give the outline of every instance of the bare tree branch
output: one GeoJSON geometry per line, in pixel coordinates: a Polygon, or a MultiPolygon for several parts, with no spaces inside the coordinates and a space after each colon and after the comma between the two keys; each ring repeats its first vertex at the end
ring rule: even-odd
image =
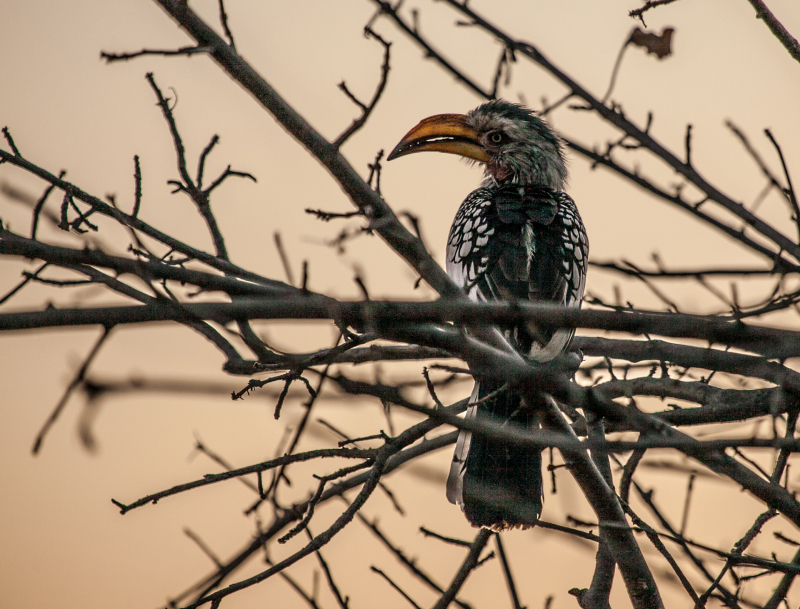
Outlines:
{"type": "Polygon", "coordinates": [[[34,455],[38,453],[46,435],[49,430],[58,418],[75,390],[84,380],[89,367],[110,335],[113,325],[106,327],[86,357],[73,378],[65,390],[61,398],[43,425],[36,438],[31,451],[34,455]]]}
{"type": "Polygon", "coordinates": [[[434,609],[446,609],[454,599],[470,574],[479,564],[479,556],[491,537],[492,532],[487,529],[481,529],[470,546],[470,550],[448,589],[442,595],[434,606],[434,609]]]}
{"type": "Polygon", "coordinates": [[[765,24],[796,61],[800,62],[800,44],[784,27],[768,8],[762,0],[748,0],[755,10],[757,18],[762,20],[765,24]]]}

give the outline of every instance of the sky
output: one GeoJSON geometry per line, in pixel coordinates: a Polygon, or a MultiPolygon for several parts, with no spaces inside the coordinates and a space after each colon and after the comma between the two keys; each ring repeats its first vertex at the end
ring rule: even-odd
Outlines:
{"type": "MultiPolygon", "coordinates": [[[[279,423],[271,417],[275,396],[266,392],[233,404],[226,394],[245,381],[224,376],[221,357],[204,339],[181,327],[151,326],[116,330],[89,371],[99,379],[176,379],[218,383],[221,389],[186,396],[140,392],[105,398],[97,410],[86,409],[84,396],[73,396],[36,457],[31,454],[32,441],[100,332],[95,328],[8,333],[0,336],[3,394],[0,412],[0,485],[0,606],[157,608],[213,567],[182,530],[189,527],[223,557],[231,555],[253,535],[253,521],[240,514],[253,495],[243,484],[230,484],[183,495],[120,517],[110,498],[126,502],[218,469],[192,448],[198,438],[238,467],[270,458],[285,431],[301,417],[301,393],[294,394],[279,423]],[[77,429],[91,419],[95,448],[88,451],[77,429]]],[[[219,175],[227,166],[253,174],[258,181],[229,180],[211,200],[234,263],[266,276],[286,279],[273,239],[280,232],[295,278],[308,260],[310,288],[336,297],[359,298],[353,274],[360,273],[374,298],[433,298],[429,288],[414,289],[415,275],[378,237],[363,236],[348,242],[342,254],[328,244],[343,228],[356,229],[358,220],[322,224],[304,212],[307,207],[345,213],[353,208],[331,177],[245,92],[206,57],[149,57],[107,65],[99,53],[186,46],[189,40],[155,2],[32,1],[3,3],[0,13],[0,119],[25,157],[100,197],[111,193],[125,210],[133,204],[133,156],[140,156],[143,179],[142,219],[209,252],[212,245],[192,204],[165,184],[177,175],[174,148],[145,74],[152,71],[161,89],[176,99],[174,110],[191,165],[214,134],[221,140],[208,162],[208,175],[219,175]]],[[[743,0],[680,1],[645,14],[649,32],[674,26],[673,55],[660,61],[638,48],[627,49],[612,97],[638,126],[653,112],[652,134],[681,156],[687,123],[692,125],[694,166],[736,201],[752,204],[764,186],[763,178],[724,123],[733,120],[774,168],[780,165],[762,130],[770,128],[800,182],[800,68],[743,0]]],[[[226,7],[239,52],[316,128],[332,141],[359,113],[337,87],[342,80],[359,99],[369,100],[380,75],[382,47],[361,34],[375,7],[366,0],[271,2],[228,1],[226,7]]],[[[588,229],[593,261],[628,259],[648,266],[655,251],[667,266],[767,265],[711,228],[573,155],[569,188],[588,229]]],[[[627,14],[638,2],[470,1],[471,7],[515,36],[528,41],[595,95],[603,96],[620,47],[637,24],[627,14]]],[[[393,45],[387,89],[366,126],[346,143],[342,152],[363,176],[379,150],[389,150],[422,118],[439,113],[466,112],[482,101],[429,60],[384,16],[372,27],[393,45]]],[[[464,553],[420,537],[419,523],[446,534],[470,538],[473,532],[444,497],[443,481],[450,454],[446,449],[391,480],[409,515],[394,515],[386,496],[377,496],[366,506],[443,583],[453,574],[464,553]]],[[[447,231],[458,204],[480,181],[480,171],[448,155],[413,155],[382,166],[381,189],[392,209],[416,214],[431,252],[442,263],[447,231]]],[[[590,584],[592,552],[560,536],[539,530],[506,535],[509,551],[522,556],[516,565],[524,604],[539,608],[549,592],[557,594],[553,609],[576,606],[564,587],[590,584]]],[[[404,579],[400,567],[356,524],[326,549],[355,607],[371,606],[377,593],[388,608],[405,602],[368,570],[371,563],[392,571],[425,605],[434,599],[424,587],[404,579]]],[[[405,10],[419,8],[419,29],[448,57],[488,88],[501,49],[477,28],[456,26],[457,15],[442,3],[406,0],[405,10]]],[[[688,529],[728,548],[748,526],[758,508],[730,485],[701,478],[697,493],[733,506],[726,517],[698,514],[688,529]]],[[[97,289],[30,286],[2,307],[4,311],[123,302],[97,289]]],[[[519,59],[500,93],[535,108],[564,94],[563,86],[535,65],[519,59]]],[[[373,403],[333,398],[321,404],[319,415],[355,435],[384,425],[383,413],[373,403]]],[[[563,107],[550,116],[554,128],[585,145],[601,149],[618,135],[589,114],[563,107]]],[[[335,336],[326,325],[272,323],[259,328],[277,347],[303,351],[328,346],[335,336]]],[[[645,288],[593,270],[587,290],[608,300],[619,283],[624,297],[648,309],[662,306],[645,288]]],[[[562,523],[567,515],[592,519],[576,488],[559,472],[559,494],[546,500],[545,517],[562,523]]],[[[304,606],[284,582],[276,581],[233,598],[226,606],[304,606]]],[[[469,581],[463,595],[477,606],[493,605],[499,568],[488,564],[469,581]]],[[[620,151],[616,158],[667,185],[678,184],[678,176],[641,151],[620,151]]],[[[13,230],[28,234],[31,212],[18,201],[0,193],[0,219],[13,230]]],[[[721,304],[697,287],[675,287],[671,293],[689,311],[717,311],[721,304]]],[[[38,199],[44,185],[22,171],[2,166],[0,184],[38,199]]],[[[768,3],[790,32],[800,37],[800,7],[795,0],[772,0],[768,3]]],[[[108,225],[88,242],[123,256],[128,245],[127,234],[108,225]]],[[[6,293],[35,262],[0,259],[0,292],[6,293]]],[[[684,490],[669,474],[652,472],[650,480],[665,484],[664,505],[680,515],[684,490]]],[[[791,231],[784,205],[773,193],[758,210],[781,230],[791,231]]],[[[305,498],[312,470],[299,467],[287,497],[305,498]]],[[[85,242],[45,224],[40,235],[54,243],[78,246],[85,242]]],[[[315,422],[306,446],[330,446],[337,438],[315,422]]],[[[191,2],[216,25],[216,1],[191,2]]],[[[315,532],[335,519],[339,505],[321,510],[315,532]]],[[[419,379],[418,365],[392,368],[402,378],[419,379]]],[[[310,589],[314,564],[292,571],[310,589]]],[[[444,394],[455,401],[469,392],[462,382],[444,394]]],[[[409,414],[395,413],[397,428],[418,420],[409,414]]],[[[622,584],[616,583],[613,599],[627,607],[622,584]]],[[[676,590],[664,589],[665,598],[679,598],[676,590]]],[[[241,575],[264,568],[254,562],[241,575]]]]}

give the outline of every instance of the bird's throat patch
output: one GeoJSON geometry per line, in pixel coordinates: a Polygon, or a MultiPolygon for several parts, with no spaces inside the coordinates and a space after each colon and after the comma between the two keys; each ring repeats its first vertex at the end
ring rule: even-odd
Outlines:
{"type": "Polygon", "coordinates": [[[496,182],[500,183],[510,178],[512,174],[512,170],[510,168],[506,167],[493,163],[488,163],[487,166],[488,171],[492,177],[496,182]]]}

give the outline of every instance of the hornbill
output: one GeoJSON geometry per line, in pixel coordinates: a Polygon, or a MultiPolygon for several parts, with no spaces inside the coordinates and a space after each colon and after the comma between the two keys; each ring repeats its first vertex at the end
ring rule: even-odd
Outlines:
{"type": "MultiPolygon", "coordinates": [[[[426,150],[456,154],[484,165],[485,177],[482,186],[468,195],[458,210],[449,233],[446,266],[449,276],[474,300],[530,300],[579,307],[583,298],[588,256],[588,240],[580,215],[571,197],[564,192],[567,169],[560,139],[540,116],[525,107],[499,99],[490,101],[464,115],[446,114],[428,117],[411,130],[392,151],[387,160],[426,150]]],[[[447,498],[461,507],[471,525],[499,530],[535,525],[542,510],[541,450],[523,448],[461,430],[447,482],[447,498]]],[[[502,390],[503,383],[495,379],[477,378],[466,416],[533,429],[539,426],[536,410],[514,391],[502,390]]],[[[567,350],[575,330],[538,328],[534,323],[520,323],[503,329],[509,341],[522,356],[537,362],[548,362],[567,350]]]]}

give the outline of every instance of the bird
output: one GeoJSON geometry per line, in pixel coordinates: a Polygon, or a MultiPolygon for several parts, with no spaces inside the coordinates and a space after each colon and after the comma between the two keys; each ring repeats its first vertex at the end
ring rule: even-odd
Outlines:
{"type": "MultiPolygon", "coordinates": [[[[466,114],[440,114],[425,119],[407,133],[387,157],[387,161],[426,150],[458,155],[483,166],[485,177],[480,187],[470,193],[459,207],[449,233],[446,252],[446,269],[449,276],[471,299],[480,302],[496,300],[551,303],[580,308],[587,274],[589,242],[583,222],[573,199],[565,192],[568,174],[563,142],[542,116],[519,104],[496,98],[481,105],[466,114]]],[[[496,531],[536,526],[543,506],[541,449],[529,448],[460,430],[447,482],[447,499],[460,507],[471,525],[496,531]]],[[[533,430],[539,428],[538,412],[499,379],[477,377],[465,417],[533,430]]],[[[533,362],[548,363],[568,351],[575,329],[542,329],[529,321],[501,328],[507,340],[520,355],[533,362]]]]}

